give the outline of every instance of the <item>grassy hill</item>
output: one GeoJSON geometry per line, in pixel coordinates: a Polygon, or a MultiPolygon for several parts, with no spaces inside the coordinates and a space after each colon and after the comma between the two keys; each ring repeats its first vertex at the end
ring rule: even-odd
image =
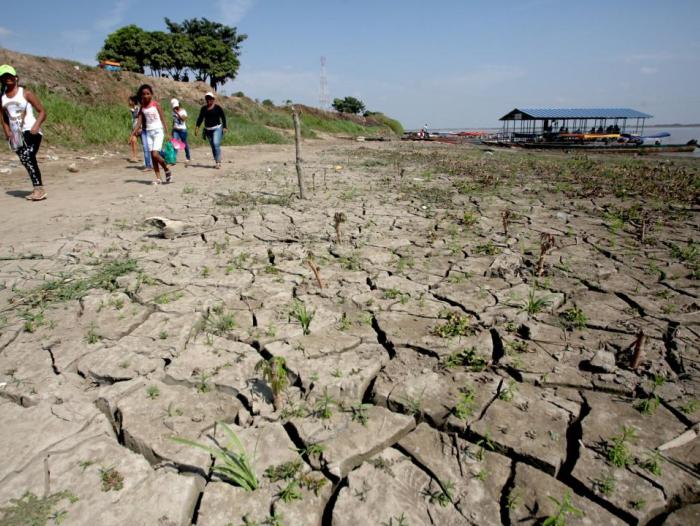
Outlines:
{"type": "MultiPolygon", "coordinates": [[[[47,108],[50,117],[44,127],[46,143],[71,148],[122,144],[126,142],[130,128],[130,117],[127,104],[128,97],[135,93],[139,85],[146,83],[153,85],[156,98],[167,111],[170,98],[177,97],[192,119],[195,119],[203,102],[203,94],[211,89],[203,82],[177,82],[170,79],[156,78],[129,72],[108,72],[72,61],[27,55],[0,48],[0,63],[12,64],[16,68],[22,84],[35,91],[47,108]]],[[[246,96],[222,97],[218,101],[227,112],[230,133],[223,138],[226,145],[265,143],[275,144],[290,142],[293,134],[291,111],[289,107],[260,104],[246,96]]],[[[325,135],[378,136],[399,135],[404,131],[400,123],[381,114],[365,117],[342,115],[297,104],[301,114],[302,133],[305,138],[316,138],[325,135]]],[[[200,137],[190,141],[195,145],[204,143],[200,137]]]]}

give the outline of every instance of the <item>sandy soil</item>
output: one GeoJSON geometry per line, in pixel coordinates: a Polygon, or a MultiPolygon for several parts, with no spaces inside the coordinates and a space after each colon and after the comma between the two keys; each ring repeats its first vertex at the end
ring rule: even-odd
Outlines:
{"type": "Polygon", "coordinates": [[[88,525],[392,524],[488,525],[537,524],[558,514],[569,524],[691,524],[700,521],[699,442],[700,317],[696,237],[700,221],[693,203],[674,207],[641,228],[629,211],[630,202],[610,195],[579,196],[553,189],[546,177],[526,178],[518,171],[534,158],[510,152],[465,151],[450,169],[454,148],[430,144],[323,142],[304,144],[306,200],[297,200],[293,145],[226,148],[224,170],[213,171],[208,150],[196,150],[192,167],[175,166],[173,185],[151,187],[152,176],[116,156],[43,161],[48,201],[27,203],[28,179],[20,166],[1,177],[0,232],[0,442],[5,457],[0,472],[0,524],[19,524],[31,509],[49,524],[88,525]],[[226,446],[225,428],[224,421],[239,435],[259,487],[249,492],[221,475],[222,460],[172,437],[226,446]],[[261,363],[283,360],[287,372],[276,400],[261,363]],[[487,188],[473,183],[502,162],[504,180],[487,188]],[[167,221],[146,223],[154,215],[167,221]]]}

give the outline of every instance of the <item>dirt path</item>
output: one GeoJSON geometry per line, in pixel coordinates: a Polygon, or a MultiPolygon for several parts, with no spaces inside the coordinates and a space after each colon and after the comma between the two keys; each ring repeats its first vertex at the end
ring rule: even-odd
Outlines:
{"type": "MultiPolygon", "coordinates": [[[[78,161],[79,173],[68,173],[62,160],[44,163],[49,201],[31,204],[20,198],[28,183],[19,168],[2,177],[0,237],[0,443],[5,456],[0,471],[0,517],[25,517],[31,508],[50,524],[226,526],[245,524],[326,525],[533,525],[560,514],[568,525],[698,523],[700,444],[700,300],[697,208],[686,194],[698,165],[577,159],[458,149],[432,144],[318,142],[305,144],[307,201],[297,200],[292,146],[226,148],[224,170],[177,166],[174,184],[153,188],[149,176],[116,159],[78,161]],[[220,474],[224,460],[172,437],[226,446],[225,426],[227,422],[240,439],[250,461],[249,492],[220,474]],[[631,185],[624,178],[647,170],[675,180],[681,200],[667,207],[667,196],[627,198],[628,192],[651,192],[645,179],[631,185]],[[170,219],[165,230],[143,222],[151,215],[170,219]],[[600,173],[602,184],[591,189],[584,183],[600,173]]],[[[194,159],[210,158],[203,148],[194,159]]]]}

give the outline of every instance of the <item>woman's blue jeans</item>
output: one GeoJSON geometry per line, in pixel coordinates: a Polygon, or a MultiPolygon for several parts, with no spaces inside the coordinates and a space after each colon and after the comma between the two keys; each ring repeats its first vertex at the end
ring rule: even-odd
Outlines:
{"type": "Polygon", "coordinates": [[[152,164],[151,153],[148,147],[147,133],[144,128],[141,133],[141,141],[143,149],[144,157],[144,163],[147,168],[153,168],[152,164]]]}
{"type": "Polygon", "coordinates": [[[222,126],[212,130],[205,130],[205,136],[209,141],[215,161],[218,163],[221,161],[221,144],[223,136],[223,130],[222,126]]]}
{"type": "Polygon", "coordinates": [[[173,129],[173,137],[179,140],[185,144],[185,155],[187,160],[190,161],[190,154],[189,145],[187,141],[188,133],[186,129],[183,130],[179,129],[173,129]]]}

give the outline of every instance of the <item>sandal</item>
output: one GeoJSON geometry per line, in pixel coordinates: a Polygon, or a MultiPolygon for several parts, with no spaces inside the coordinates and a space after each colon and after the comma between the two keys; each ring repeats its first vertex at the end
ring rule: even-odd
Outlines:
{"type": "Polygon", "coordinates": [[[158,186],[162,184],[162,182],[159,178],[151,183],[152,186],[158,186]]]}
{"type": "Polygon", "coordinates": [[[165,177],[165,183],[168,184],[172,181],[172,172],[169,170],[165,172],[166,179],[165,177]]]}
{"type": "Polygon", "coordinates": [[[26,196],[26,199],[30,201],[41,201],[46,199],[47,197],[47,192],[42,190],[43,191],[38,191],[34,190],[30,195],[26,196]]]}

